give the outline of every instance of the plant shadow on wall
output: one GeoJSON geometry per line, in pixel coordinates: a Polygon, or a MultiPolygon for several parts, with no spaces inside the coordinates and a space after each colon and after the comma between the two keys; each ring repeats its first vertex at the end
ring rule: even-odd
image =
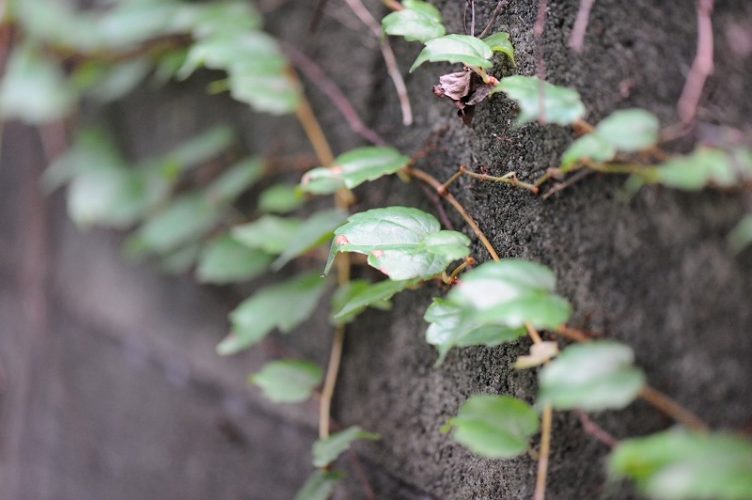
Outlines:
{"type": "MultiPolygon", "coordinates": [[[[557,291],[555,272],[541,264],[501,257],[469,212],[450,192],[459,177],[506,185],[545,198],[594,172],[626,176],[629,193],[654,184],[692,192],[707,188],[747,193],[752,185],[752,151],[746,138],[729,132],[683,156],[669,153],[666,145],[690,125],[708,70],[704,40],[713,2],[698,2],[699,51],[680,105],[683,122],[663,130],[650,110],[618,109],[595,125],[583,121],[587,110],[576,90],[547,83],[540,68],[537,76],[491,74],[495,57],[514,69],[516,50],[509,34],[490,30],[507,1],[500,2],[484,29],[475,37],[473,1],[471,34],[447,34],[439,9],[421,0],[384,1],[392,11],[379,24],[359,0],[344,2],[378,38],[385,63],[400,100],[404,124],[412,121],[411,109],[387,34],[424,45],[410,72],[428,63],[458,64],[430,90],[453,106],[464,123],[470,125],[475,108],[489,99],[511,99],[519,109],[517,124],[539,123],[571,128],[574,140],[562,154],[560,164],[537,179],[521,180],[514,171],[496,177],[461,166],[443,182],[419,167],[425,151],[408,157],[389,145],[362,123],[340,89],[305,55],[262,32],[260,14],[246,2],[229,0],[204,3],[134,0],[103,10],[81,12],[37,0],[18,0],[9,3],[2,34],[13,43],[0,89],[1,116],[35,125],[66,127],[81,101],[104,103],[119,99],[141,84],[187,78],[202,66],[226,75],[209,86],[212,93],[226,91],[258,112],[295,115],[309,139],[320,165],[305,172],[297,186],[274,181],[287,169],[260,155],[228,163],[223,155],[234,142],[233,131],[223,126],[208,130],[162,157],[127,162],[109,137],[95,125],[80,125],[70,149],[45,172],[44,186],[49,192],[66,185],[68,213],[79,227],[102,226],[128,230],[127,254],[154,257],[170,272],[193,272],[199,282],[217,284],[245,282],[287,268],[295,260],[311,270],[258,290],[230,312],[231,333],[216,346],[219,355],[232,355],[254,346],[275,330],[286,333],[305,323],[318,307],[328,307],[333,331],[330,360],[326,370],[303,359],[276,359],[248,378],[274,402],[297,403],[315,396],[320,401],[319,437],[312,449],[314,472],[297,495],[300,500],[329,498],[342,475],[335,467],[339,456],[358,440],[378,440],[379,436],[354,425],[331,433],[331,408],[347,327],[367,308],[388,309],[398,293],[430,284],[445,292],[425,310],[426,341],[437,349],[439,365],[452,349],[532,340],[529,353],[516,359],[515,370],[538,370],[538,392],[531,403],[506,395],[474,395],[442,427],[458,442],[486,458],[509,459],[529,452],[539,460],[534,497],[544,499],[554,411],[577,411],[592,436],[613,449],[607,462],[610,477],[631,479],[645,495],[656,498],[752,498],[752,442],[733,432],[712,431],[700,418],[648,384],[630,346],[568,326],[573,308],[557,291]],[[426,184],[461,216],[492,260],[478,265],[486,255],[471,255],[471,239],[461,232],[444,229],[435,216],[414,208],[397,206],[348,213],[354,202],[352,189],[388,175],[426,184]],[[584,412],[622,409],[639,397],[676,421],[677,428],[642,437],[617,440],[590,420],[584,412]],[[357,133],[373,144],[334,156],[288,57],[312,80],[318,83],[357,133]],[[271,179],[249,221],[237,199],[262,180],[271,179]],[[314,197],[329,197],[332,206],[307,215],[314,197]],[[388,279],[370,281],[369,265],[388,279]],[[540,446],[533,451],[529,442],[540,433],[540,446]],[[333,286],[330,304],[320,304],[333,286]],[[328,258],[320,251],[330,244],[328,258]]],[[[745,217],[728,237],[730,251],[741,252],[752,240],[752,216],[745,217]]],[[[572,46],[577,47],[587,26],[587,11],[574,30],[572,46]]],[[[541,2],[540,16],[545,22],[546,2],[541,2]]]]}

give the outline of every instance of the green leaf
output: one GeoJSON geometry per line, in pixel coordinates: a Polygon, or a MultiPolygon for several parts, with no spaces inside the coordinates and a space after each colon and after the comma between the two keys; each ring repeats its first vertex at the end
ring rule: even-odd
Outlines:
{"type": "Polygon", "coordinates": [[[27,41],[14,48],[9,58],[0,86],[0,116],[4,119],[18,119],[30,125],[38,125],[60,120],[71,112],[77,101],[77,95],[61,69],[56,63],[43,57],[41,53],[27,41]]]}
{"type": "Polygon", "coordinates": [[[263,26],[261,17],[251,3],[240,0],[229,0],[197,5],[183,5],[178,13],[179,19],[174,22],[181,26],[190,27],[194,38],[199,39],[214,35],[233,32],[241,32],[257,30],[263,26]]]}
{"type": "Polygon", "coordinates": [[[273,263],[272,268],[275,270],[279,270],[290,261],[315,247],[328,243],[331,239],[334,231],[346,218],[346,213],[336,209],[318,211],[302,223],[292,236],[288,244],[277,260],[273,263]]]}
{"type": "Polygon", "coordinates": [[[151,62],[145,58],[139,58],[134,60],[108,65],[93,61],[82,64],[72,75],[72,79],[78,88],[82,90],[86,96],[99,102],[113,102],[123,97],[135,89],[145,78],[152,68],[151,62]]]}
{"type": "Polygon", "coordinates": [[[271,256],[261,251],[249,248],[228,235],[226,235],[212,241],[203,249],[196,273],[199,282],[206,283],[222,284],[249,280],[259,275],[268,268],[272,260],[271,256]]]}
{"type": "Polygon", "coordinates": [[[132,245],[143,251],[166,253],[173,250],[182,245],[196,240],[208,233],[219,221],[223,213],[219,207],[210,203],[202,196],[198,194],[187,194],[175,199],[170,205],[143,224],[136,233],[132,245]]]}
{"type": "Polygon", "coordinates": [[[439,358],[436,364],[441,364],[452,347],[465,347],[479,345],[493,347],[507,342],[511,342],[526,334],[525,328],[519,327],[514,328],[496,325],[482,325],[472,319],[473,313],[469,314],[470,318],[463,321],[463,308],[445,299],[435,298],[424,315],[424,319],[430,324],[426,332],[426,343],[436,346],[439,352],[439,358]]]}
{"type": "Polygon", "coordinates": [[[282,184],[278,184],[270,187],[261,193],[259,199],[259,209],[265,212],[270,213],[285,214],[293,211],[300,207],[305,201],[300,190],[294,185],[282,184]]]}
{"type": "Polygon", "coordinates": [[[517,75],[503,78],[499,84],[493,89],[492,93],[502,91],[510,98],[517,102],[520,109],[520,115],[517,120],[518,125],[536,121],[565,125],[570,125],[583,117],[585,113],[585,108],[577,91],[564,87],[553,85],[547,82],[542,82],[536,77],[529,77],[517,75]]]}
{"type": "Polygon", "coordinates": [[[555,294],[555,276],[547,267],[532,262],[516,259],[505,259],[500,262],[488,262],[464,274],[462,280],[449,294],[449,299],[464,309],[463,317],[472,322],[477,322],[483,325],[495,324],[515,328],[521,327],[528,323],[539,329],[554,329],[566,322],[571,313],[571,307],[566,300],[555,294]]]}
{"type": "Polygon", "coordinates": [[[610,116],[601,121],[596,127],[595,134],[618,151],[627,152],[636,152],[644,150],[656,144],[659,138],[659,122],[655,115],[641,109],[628,109],[613,112],[610,116]]]}
{"type": "Polygon", "coordinates": [[[507,56],[514,65],[515,63],[515,53],[514,48],[511,42],[509,33],[503,32],[498,32],[484,39],[483,42],[489,46],[494,53],[501,53],[507,56]]]}
{"type": "Polygon", "coordinates": [[[296,495],[294,500],[328,500],[334,492],[336,482],[342,478],[342,474],[338,472],[334,472],[317,470],[309,477],[303,486],[296,495]]]}
{"type": "Polygon", "coordinates": [[[479,455],[490,458],[512,458],[525,452],[528,448],[530,438],[539,430],[539,419],[534,409],[521,400],[508,396],[474,395],[465,402],[457,416],[448,421],[450,426],[455,428],[454,439],[479,455]]]}
{"type": "Polygon", "coordinates": [[[281,283],[262,289],[241,303],[230,315],[233,332],[220,342],[217,347],[217,352],[221,355],[233,354],[241,351],[260,341],[269,333],[276,328],[284,333],[288,333],[308,318],[314,310],[326,288],[326,281],[316,273],[307,273],[281,283]]]}
{"type": "Polygon", "coordinates": [[[418,280],[407,280],[397,281],[387,280],[376,283],[372,283],[364,280],[350,282],[348,287],[338,289],[337,299],[332,301],[332,319],[337,325],[350,322],[368,307],[375,307],[383,310],[391,308],[390,299],[396,294],[408,287],[418,283],[418,280]]]}
{"type": "Polygon", "coordinates": [[[425,62],[438,62],[461,63],[467,66],[490,69],[493,65],[490,60],[493,54],[492,50],[486,43],[475,37],[464,35],[453,34],[430,40],[426,42],[425,46],[410,69],[411,73],[425,62]]]}
{"type": "Polygon", "coordinates": [[[720,187],[733,187],[742,181],[752,179],[752,154],[749,150],[740,149],[730,153],[717,149],[698,147],[693,153],[687,156],[674,157],[656,169],[649,170],[649,181],[656,182],[669,187],[686,190],[699,190],[708,185],[720,187]]]}
{"type": "Polygon", "coordinates": [[[144,188],[141,178],[132,170],[103,165],[101,169],[82,172],[73,179],[68,188],[67,204],[69,216],[80,227],[99,225],[121,228],[131,225],[141,214],[143,208],[144,188]]]}
{"type": "Polygon", "coordinates": [[[263,160],[256,158],[250,158],[240,162],[223,172],[207,189],[207,195],[212,202],[217,203],[230,203],[256,183],[263,176],[264,170],[263,160]]]}
{"type": "Polygon", "coordinates": [[[613,160],[616,155],[616,149],[597,135],[591,133],[583,136],[574,141],[567,149],[562,156],[562,170],[566,172],[570,171],[579,162],[583,160],[589,160],[598,163],[604,163],[613,160]]]}
{"type": "Polygon", "coordinates": [[[267,398],[276,403],[295,403],[307,400],[323,379],[323,372],[321,368],[312,362],[296,360],[282,360],[266,363],[261,371],[249,377],[249,382],[261,388],[267,398]]]}
{"type": "Polygon", "coordinates": [[[313,462],[314,466],[321,468],[326,466],[333,462],[345,451],[350,447],[351,443],[357,440],[376,440],[380,439],[380,435],[364,431],[358,426],[352,426],[340,432],[335,433],[326,438],[320,439],[315,442],[313,446],[313,462]]]}
{"type": "Polygon", "coordinates": [[[201,246],[197,243],[193,243],[181,247],[165,255],[162,255],[159,262],[159,267],[162,272],[174,275],[182,274],[188,272],[190,268],[194,266],[199,256],[201,246]]]}
{"type": "Polygon", "coordinates": [[[403,4],[403,10],[393,12],[383,18],[382,23],[383,31],[389,35],[404,37],[408,41],[415,41],[424,42],[444,35],[446,31],[443,25],[440,11],[429,3],[419,0],[405,0],[403,4]]]}
{"type": "Polygon", "coordinates": [[[636,482],[640,490],[649,497],[662,500],[700,499],[717,500],[752,498],[752,443],[739,436],[722,433],[705,434],[674,430],[621,441],[609,457],[609,471],[613,476],[630,478],[636,482]]]}
{"type": "Polygon", "coordinates": [[[563,350],[557,359],[542,369],[539,376],[539,385],[540,389],[538,401],[541,405],[548,403],[557,409],[567,409],[578,408],[589,411],[624,408],[636,398],[645,384],[645,377],[641,370],[633,366],[634,355],[631,347],[612,341],[597,341],[570,346],[563,350]]]}
{"type": "Polygon", "coordinates": [[[291,78],[288,73],[276,70],[263,71],[255,68],[243,68],[231,71],[229,81],[231,95],[234,99],[248,104],[257,111],[278,115],[291,113],[299,106],[301,99],[301,90],[297,82],[291,78]]]}
{"type": "Polygon", "coordinates": [[[747,215],[739,222],[727,237],[727,243],[732,252],[737,254],[741,252],[752,243],[752,215],[747,215]]]}
{"type": "Polygon", "coordinates": [[[289,217],[285,218],[272,215],[265,215],[253,222],[237,226],[231,230],[233,237],[243,244],[251,248],[259,249],[271,254],[282,254],[292,244],[296,234],[301,230],[302,224],[302,220],[289,217]]]}
{"type": "Polygon", "coordinates": [[[363,147],[344,153],[336,158],[331,168],[321,167],[309,171],[302,177],[301,186],[304,191],[315,194],[331,194],[342,188],[352,189],[365,182],[375,180],[385,175],[393,174],[408,165],[410,159],[394,148],[388,147],[363,147]]]}
{"type": "Polygon", "coordinates": [[[325,272],[328,272],[337,253],[342,252],[353,252],[367,255],[369,264],[387,275],[393,280],[404,280],[416,278],[430,278],[442,272],[451,261],[464,258],[469,254],[469,239],[463,234],[453,231],[441,231],[439,222],[431,215],[417,209],[404,207],[391,207],[380,209],[374,209],[350,216],[347,223],[336,230],[325,272]]]}
{"type": "Polygon", "coordinates": [[[179,145],[168,153],[155,159],[150,160],[150,163],[161,165],[165,175],[169,177],[177,177],[180,173],[201,165],[218,156],[234,143],[235,135],[231,127],[219,125],[202,131],[179,145]]]}

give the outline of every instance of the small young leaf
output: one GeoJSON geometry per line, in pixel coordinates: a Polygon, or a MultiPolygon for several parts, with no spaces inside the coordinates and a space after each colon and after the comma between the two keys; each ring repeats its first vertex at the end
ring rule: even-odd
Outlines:
{"type": "Polygon", "coordinates": [[[444,35],[446,31],[443,25],[440,11],[429,3],[419,0],[404,0],[403,5],[403,10],[393,12],[383,18],[382,23],[383,30],[387,35],[402,36],[406,40],[424,42],[444,35]]]}
{"type": "Polygon", "coordinates": [[[679,500],[710,499],[714,500],[752,498],[752,443],[739,436],[721,433],[707,434],[673,430],[621,441],[609,457],[609,471],[612,476],[629,478],[635,481],[641,492],[652,498],[663,500],[679,500]]]}
{"type": "Polygon", "coordinates": [[[315,194],[331,194],[342,188],[352,189],[365,182],[375,180],[385,175],[393,174],[405,167],[411,160],[392,147],[363,147],[345,153],[336,158],[331,168],[321,167],[311,170],[304,175],[301,182],[301,186],[304,191],[315,194]]]}
{"type": "Polygon", "coordinates": [[[267,363],[261,371],[249,377],[249,382],[260,387],[267,398],[276,403],[295,403],[307,400],[323,379],[323,370],[315,364],[307,361],[293,360],[281,360],[267,363]]]}
{"type": "Polygon", "coordinates": [[[342,474],[338,472],[325,471],[321,470],[317,470],[307,479],[305,483],[295,496],[294,500],[329,500],[334,491],[337,481],[342,478],[342,474]]]}
{"type": "Polygon", "coordinates": [[[494,53],[498,52],[507,56],[514,65],[515,63],[515,55],[514,48],[511,42],[509,33],[503,32],[498,32],[484,39],[483,42],[489,46],[494,53]]]}
{"type": "Polygon", "coordinates": [[[598,163],[604,163],[610,161],[615,157],[617,152],[615,148],[595,134],[591,133],[583,136],[574,141],[563,154],[561,167],[563,172],[568,172],[579,162],[583,160],[589,160],[598,163]]]}
{"type": "Polygon", "coordinates": [[[465,65],[480,68],[490,68],[494,65],[490,60],[493,55],[492,49],[485,43],[479,39],[468,35],[451,34],[427,41],[423,49],[410,69],[411,73],[425,62],[438,62],[461,63],[465,65]]]}
{"type": "Polygon", "coordinates": [[[243,244],[251,248],[259,249],[271,254],[281,254],[291,245],[295,236],[300,230],[302,226],[302,220],[288,217],[286,218],[270,215],[266,215],[261,217],[253,222],[233,227],[231,231],[233,237],[243,244]]]}
{"type": "Polygon", "coordinates": [[[294,211],[303,204],[305,200],[297,186],[285,184],[278,184],[268,188],[260,194],[258,205],[260,210],[268,213],[285,214],[294,211]]]}
{"type": "Polygon", "coordinates": [[[205,283],[222,284],[249,280],[259,275],[268,268],[272,260],[271,256],[261,251],[247,247],[227,234],[211,242],[203,249],[196,273],[199,282],[205,283]]]}
{"type": "Polygon", "coordinates": [[[246,300],[230,313],[232,332],[217,345],[217,352],[221,355],[235,354],[262,340],[268,333],[277,328],[284,333],[289,332],[308,318],[314,310],[326,288],[326,281],[316,273],[307,273],[279,284],[262,289],[246,300]]]}
{"type": "Polygon", "coordinates": [[[739,222],[727,237],[727,243],[732,252],[736,254],[741,252],[752,243],[752,215],[747,215],[739,222]]]}
{"type": "Polygon", "coordinates": [[[313,446],[313,463],[317,468],[325,467],[336,460],[339,456],[350,447],[351,443],[357,440],[376,440],[381,439],[379,435],[362,430],[359,426],[352,426],[340,432],[335,433],[326,438],[320,439],[315,442],[313,446]]]}
{"type": "Polygon", "coordinates": [[[526,369],[542,365],[554,357],[559,353],[558,345],[556,342],[546,341],[535,343],[530,347],[530,354],[521,356],[516,361],[514,367],[516,369],[526,369]]]}
{"type": "Polygon", "coordinates": [[[503,78],[491,92],[495,93],[501,91],[506,93],[508,97],[516,101],[520,109],[520,115],[517,120],[518,125],[536,121],[565,125],[572,124],[584,116],[585,108],[577,91],[564,87],[553,85],[547,82],[542,82],[536,77],[529,77],[518,75],[503,78]]]}
{"type": "Polygon", "coordinates": [[[687,190],[699,190],[708,185],[720,187],[731,187],[743,181],[752,179],[752,152],[742,149],[730,152],[717,149],[698,147],[691,155],[672,158],[662,165],[650,171],[648,180],[670,187],[687,190]]]}
{"type": "Polygon", "coordinates": [[[396,281],[388,280],[375,283],[361,280],[352,282],[346,289],[340,289],[337,299],[332,301],[333,310],[332,315],[333,321],[338,324],[346,323],[351,321],[368,307],[373,307],[381,309],[388,309],[391,305],[389,301],[393,296],[408,287],[417,284],[418,280],[410,280],[396,281]]]}
{"type": "Polygon", "coordinates": [[[540,329],[555,328],[566,322],[571,313],[571,308],[567,301],[555,294],[555,277],[549,269],[539,264],[517,259],[506,259],[499,262],[488,262],[464,274],[460,283],[449,293],[449,299],[463,308],[463,316],[484,325],[495,324],[514,328],[523,327],[527,322],[540,329]]]}
{"type": "Polygon", "coordinates": [[[454,439],[478,454],[490,458],[512,458],[525,452],[528,448],[530,438],[539,430],[539,419],[534,409],[521,400],[508,396],[474,395],[464,403],[457,416],[448,421],[450,426],[455,428],[454,439]]]}
{"type": "Polygon", "coordinates": [[[641,370],[633,366],[634,354],[628,346],[612,341],[599,341],[569,346],[563,350],[556,360],[544,367],[539,375],[539,404],[552,404],[555,409],[566,409],[579,408],[590,411],[624,408],[636,398],[645,384],[645,377],[641,370]]]}
{"type": "Polygon", "coordinates": [[[260,159],[254,158],[250,158],[240,162],[223,172],[207,189],[207,194],[210,200],[215,203],[230,203],[256,183],[262,177],[264,169],[263,163],[260,159]]]}
{"type": "Polygon", "coordinates": [[[659,121],[653,114],[641,109],[629,109],[616,111],[599,123],[596,128],[595,134],[604,141],[619,151],[626,152],[636,152],[649,148],[657,143],[659,134],[659,121]]]}
{"type": "Polygon", "coordinates": [[[272,267],[275,271],[280,269],[290,261],[315,247],[328,243],[333,235],[333,231],[346,219],[347,214],[337,209],[321,210],[314,214],[302,223],[297,231],[293,234],[289,243],[277,260],[273,263],[272,267]]]}
{"type": "Polygon", "coordinates": [[[417,209],[402,207],[391,207],[380,209],[374,209],[350,216],[347,223],[336,230],[325,272],[329,270],[337,253],[342,252],[353,252],[367,255],[369,264],[386,274],[393,280],[404,280],[416,278],[430,278],[442,272],[450,262],[466,257],[469,253],[469,239],[462,234],[454,231],[441,231],[439,222],[431,215],[417,209]]]}

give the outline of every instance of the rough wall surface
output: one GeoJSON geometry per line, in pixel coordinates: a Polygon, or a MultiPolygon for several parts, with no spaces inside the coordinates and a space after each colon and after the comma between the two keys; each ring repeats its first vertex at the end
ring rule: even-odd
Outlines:
{"type": "MultiPolygon", "coordinates": [[[[226,330],[224,315],[253,287],[229,291],[200,288],[187,278],[161,278],[147,265],[126,264],[118,254],[118,235],[96,232],[81,235],[66,220],[62,198],[34,195],[35,178],[44,162],[33,130],[8,127],[0,172],[0,473],[0,499],[120,499],[291,498],[310,470],[309,446],[315,437],[315,406],[277,407],[244,386],[245,375],[288,349],[325,364],[330,334],[323,314],[288,337],[276,338],[248,354],[228,360],[215,357],[212,347],[226,330]]],[[[502,255],[536,259],[554,268],[561,293],[572,301],[576,312],[573,324],[631,344],[652,385],[670,394],[717,428],[748,428],[752,419],[752,253],[732,257],[723,238],[744,213],[745,198],[729,193],[688,194],[648,187],[629,200],[622,196],[623,179],[592,175],[546,201],[503,186],[461,180],[453,189],[502,255]]],[[[511,371],[511,363],[527,344],[455,350],[440,369],[433,367],[435,353],[424,341],[423,313],[437,288],[400,295],[391,313],[368,312],[350,328],[333,417],[343,425],[358,424],[383,436],[380,442],[357,446],[357,459],[343,461],[349,475],[337,498],[368,498],[363,478],[382,499],[505,499],[531,497],[535,473],[535,460],[490,461],[473,456],[438,430],[471,393],[508,393],[529,401],[535,393],[535,373],[511,371]]],[[[433,141],[439,145],[418,165],[444,179],[461,164],[499,174],[512,170],[529,180],[552,167],[572,136],[564,129],[534,125],[513,129],[514,107],[499,96],[478,109],[472,127],[463,127],[447,105],[429,92],[442,67],[426,66],[407,78],[417,124],[403,130],[395,95],[373,42],[341,3],[332,1],[316,35],[306,34],[313,2],[287,3],[269,17],[268,29],[304,49],[345,89],[364,118],[405,152],[413,153],[433,141]]],[[[583,54],[575,55],[565,46],[580,2],[551,0],[545,35],[545,57],[548,79],[580,90],[592,123],[615,109],[637,106],[654,111],[665,125],[676,121],[675,106],[695,51],[695,3],[682,0],[598,0],[593,11],[583,54]]],[[[122,147],[135,159],[165,149],[192,132],[227,119],[237,126],[249,151],[306,152],[303,137],[292,120],[256,116],[225,99],[202,95],[203,81],[140,92],[122,104],[91,113],[118,133],[122,147]]],[[[752,59],[733,51],[727,35],[734,26],[752,32],[752,8],[747,1],[716,1],[716,76],[709,82],[700,120],[745,129],[751,127],[752,101],[745,92],[752,82],[752,59]]],[[[608,484],[602,471],[606,448],[584,432],[575,416],[561,412],[555,416],[549,490],[550,499],[629,498],[634,493],[622,485],[608,484]]],[[[510,32],[518,54],[518,74],[534,73],[532,29],[538,2],[513,0],[496,22],[498,29],[510,32]]],[[[672,423],[639,401],[623,411],[598,414],[593,418],[618,438],[662,430],[672,423]]],[[[418,186],[389,178],[359,192],[359,209],[395,203],[435,210],[418,186]]],[[[308,91],[338,152],[359,142],[323,97],[308,91]]],[[[437,2],[451,32],[462,32],[464,1],[437,2]]],[[[407,68],[419,47],[394,41],[403,68],[407,68]]],[[[480,27],[497,2],[475,1],[480,27]]],[[[691,142],[671,145],[683,151],[691,142]]],[[[487,258],[477,245],[475,255],[487,258]]]]}

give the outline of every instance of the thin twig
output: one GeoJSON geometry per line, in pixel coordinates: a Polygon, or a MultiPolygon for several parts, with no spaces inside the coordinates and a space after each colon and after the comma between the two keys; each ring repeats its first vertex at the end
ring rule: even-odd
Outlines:
{"type": "Polygon", "coordinates": [[[640,391],[640,397],[660,411],[686,427],[693,430],[700,431],[708,431],[708,425],[693,413],[679,404],[668,396],[647,385],[640,391]]]}
{"type": "Polygon", "coordinates": [[[358,18],[367,26],[380,42],[381,51],[386,65],[388,74],[392,80],[399,98],[403,119],[403,124],[407,126],[412,124],[413,120],[412,111],[405,83],[399,70],[396,59],[387,38],[382,35],[380,25],[364,5],[361,0],[344,0],[348,5],[358,18]]]}
{"type": "Polygon", "coordinates": [[[683,123],[689,123],[694,119],[703,89],[708,76],[713,72],[714,62],[713,30],[711,17],[714,6],[714,0],[698,0],[697,12],[698,32],[698,46],[696,55],[677,106],[679,116],[683,123]]]}
{"type": "Polygon", "coordinates": [[[498,16],[505,7],[509,4],[511,0],[500,0],[492,13],[490,18],[486,25],[482,31],[478,36],[478,38],[484,38],[489,32],[492,28],[498,16]]]}
{"type": "Polygon", "coordinates": [[[393,11],[397,11],[404,10],[404,6],[402,4],[395,0],[383,0],[384,5],[388,8],[393,11]]]}
{"type": "Polygon", "coordinates": [[[552,430],[552,420],[553,412],[551,404],[546,404],[543,410],[541,432],[541,443],[538,461],[536,485],[533,500],[545,500],[547,474],[550,450],[550,446],[552,430]]]}
{"type": "MultiPolygon", "coordinates": [[[[478,225],[461,204],[450,192],[443,195],[443,196],[466,222],[479,239],[491,257],[495,261],[499,261],[500,258],[493,246],[478,225]]],[[[407,167],[403,170],[409,175],[431,186],[439,193],[442,183],[428,173],[413,167],[407,167]]]]}
{"type": "Polygon", "coordinates": [[[325,381],[321,394],[319,420],[319,438],[325,438],[329,436],[331,405],[342,355],[344,341],[345,329],[344,325],[338,325],[335,330],[335,336],[331,347],[325,381]]]}
{"type": "Polygon", "coordinates": [[[371,143],[379,145],[386,145],[386,142],[374,131],[363,123],[351,103],[334,81],[327,77],[323,70],[311,59],[291,45],[284,43],[283,46],[285,52],[290,59],[311,82],[328,97],[334,106],[338,109],[355,133],[371,143]]]}
{"type": "Polygon", "coordinates": [[[580,6],[570,38],[568,43],[569,47],[577,53],[581,52],[583,48],[584,40],[590,16],[591,10],[596,0],[581,0],[580,6]]]}
{"type": "Polygon", "coordinates": [[[583,170],[576,173],[570,177],[566,182],[558,183],[542,196],[543,200],[547,199],[554,194],[563,190],[571,186],[594,172],[593,170],[583,170]]]}
{"type": "Polygon", "coordinates": [[[594,437],[599,441],[610,448],[612,448],[618,445],[618,440],[596,423],[582,410],[577,409],[573,410],[579,419],[584,431],[594,437]]]}
{"type": "Polygon", "coordinates": [[[475,26],[476,22],[475,1],[473,0],[468,0],[470,5],[471,11],[471,17],[470,34],[471,36],[475,36],[475,26]]]}
{"type": "Polygon", "coordinates": [[[574,328],[572,328],[566,325],[563,325],[555,330],[556,333],[563,337],[576,342],[588,342],[592,340],[592,335],[589,335],[582,331],[574,328]]]}
{"type": "Polygon", "coordinates": [[[500,183],[528,190],[535,194],[539,193],[539,189],[537,186],[519,180],[516,176],[516,172],[510,172],[502,176],[493,176],[485,174],[476,173],[469,170],[463,166],[460,169],[461,173],[470,177],[485,181],[500,183]]]}
{"type": "Polygon", "coordinates": [[[424,184],[420,184],[420,188],[435,207],[437,211],[440,220],[443,226],[448,229],[452,230],[454,229],[453,225],[446,212],[441,202],[441,198],[436,195],[435,191],[430,189],[424,184]]]}
{"type": "MultiPolygon", "coordinates": [[[[334,156],[328,142],[307,98],[303,95],[300,103],[296,109],[296,115],[318,158],[322,165],[326,166],[332,164],[334,160],[334,156]]],[[[297,80],[297,77],[291,69],[290,71],[297,80]]]]}

